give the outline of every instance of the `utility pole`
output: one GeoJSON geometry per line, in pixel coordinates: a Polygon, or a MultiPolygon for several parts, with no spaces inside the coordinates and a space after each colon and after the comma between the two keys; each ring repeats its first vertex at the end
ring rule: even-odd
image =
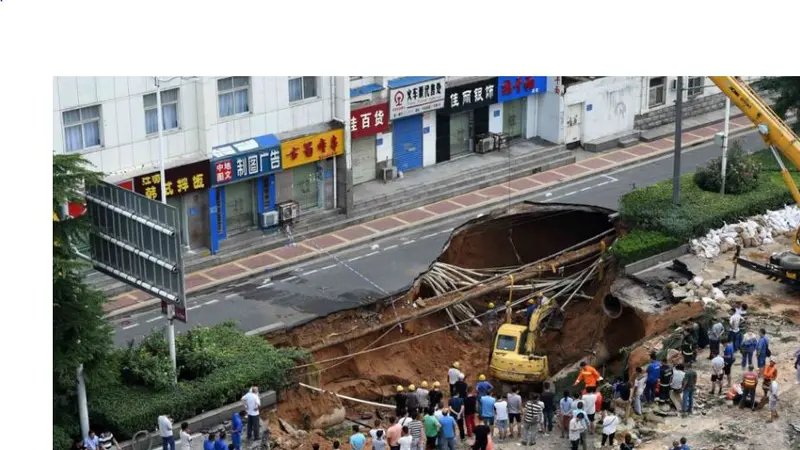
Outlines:
{"type": "MultiPolygon", "coordinates": [[[[160,161],[160,186],[161,200],[163,204],[167,205],[164,153],[163,124],[162,108],[160,88],[160,81],[158,77],[154,77],[156,89],[157,116],[158,126],[159,157],[160,161]]],[[[174,318],[175,312],[174,305],[170,304],[167,307],[167,318],[168,322],[167,337],[170,357],[175,378],[173,382],[177,383],[177,367],[176,354],[175,337],[174,318]]]]}
{"type": "Polygon", "coordinates": [[[675,146],[674,155],[673,182],[673,203],[678,206],[680,202],[680,189],[681,167],[681,160],[680,162],[681,153],[682,117],[683,95],[683,77],[679,76],[677,79],[676,87],[677,94],[675,110],[675,137],[674,142],[675,146]]]}
{"type": "Polygon", "coordinates": [[[726,174],[728,141],[730,116],[731,108],[730,98],[726,97],[725,102],[725,114],[722,147],[721,170],[721,194],[724,195],[725,191],[726,174]]]}
{"type": "Polygon", "coordinates": [[[77,379],[77,391],[79,414],[79,419],[82,437],[84,440],[88,438],[89,426],[89,420],[87,398],[86,387],[83,374],[84,368],[83,364],[80,364],[77,369],[76,373],[77,379]]]}

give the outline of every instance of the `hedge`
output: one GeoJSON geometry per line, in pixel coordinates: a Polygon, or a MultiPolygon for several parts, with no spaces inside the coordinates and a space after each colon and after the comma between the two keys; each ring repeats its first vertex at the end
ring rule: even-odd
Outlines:
{"type": "Polygon", "coordinates": [[[683,241],[659,231],[651,231],[635,229],[615,242],[610,251],[621,265],[626,265],[664,252],[678,247],[683,244],[683,241]]]}
{"type": "Polygon", "coordinates": [[[63,428],[54,424],[53,431],[53,450],[65,450],[71,448],[73,444],[72,438],[68,432],[63,428]]]}
{"type": "MultiPolygon", "coordinates": [[[[158,415],[168,414],[178,422],[239,400],[249,387],[254,384],[266,389],[281,389],[287,385],[291,370],[297,361],[306,359],[307,353],[292,349],[276,349],[269,342],[258,336],[247,336],[231,323],[224,323],[206,330],[221,360],[219,366],[206,376],[189,381],[180,381],[176,387],[161,391],[124,382],[122,375],[115,382],[89,392],[89,403],[93,427],[111,430],[119,440],[130,438],[137,431],[154,429],[158,415]]],[[[123,350],[118,350],[112,359],[122,374],[123,350]]],[[[183,335],[178,335],[176,346],[180,347],[187,338],[183,335]]]]}

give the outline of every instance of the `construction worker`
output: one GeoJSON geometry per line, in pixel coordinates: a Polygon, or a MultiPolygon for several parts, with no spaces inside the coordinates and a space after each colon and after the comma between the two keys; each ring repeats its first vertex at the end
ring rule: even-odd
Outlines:
{"type": "Polygon", "coordinates": [[[423,380],[420,384],[416,391],[417,399],[420,410],[425,411],[429,408],[429,396],[428,385],[427,381],[423,380]]]}
{"type": "Polygon", "coordinates": [[[776,361],[774,357],[769,357],[769,363],[764,367],[763,374],[763,380],[762,387],[764,395],[762,402],[764,402],[770,397],[770,393],[771,383],[775,382],[777,378],[778,373],[777,368],[776,361]]]}
{"type": "Polygon", "coordinates": [[[490,302],[488,305],[488,311],[486,312],[486,316],[485,323],[486,321],[487,332],[489,341],[493,346],[493,341],[494,335],[496,331],[498,323],[498,314],[495,308],[494,303],[490,302]]]}
{"type": "Polygon", "coordinates": [[[525,323],[526,327],[530,322],[531,318],[534,312],[541,300],[539,300],[543,297],[541,293],[538,293],[536,297],[528,300],[528,307],[526,308],[525,323]]]}
{"type": "Polygon", "coordinates": [[[681,346],[681,352],[683,359],[684,364],[688,364],[694,362],[695,348],[696,344],[693,339],[691,333],[690,329],[684,327],[683,334],[683,338],[681,346]]]}
{"type": "Polygon", "coordinates": [[[460,365],[458,361],[455,361],[452,365],[447,374],[450,387],[450,397],[454,396],[455,392],[455,385],[459,378],[462,373],[460,370],[460,365]]]}
{"type": "Polygon", "coordinates": [[[487,380],[485,374],[480,374],[478,379],[479,381],[476,386],[478,393],[478,397],[485,395],[492,391],[493,387],[487,380]]]}
{"type": "Polygon", "coordinates": [[[578,376],[575,382],[574,381],[574,386],[577,386],[580,382],[584,382],[584,393],[587,393],[585,388],[590,387],[597,387],[597,383],[603,379],[599,372],[592,366],[585,361],[581,361],[580,366],[580,371],[578,376]]]}
{"type": "Polygon", "coordinates": [[[764,328],[759,329],[760,336],[756,345],[757,367],[762,372],[767,364],[767,359],[771,356],[771,352],[769,348],[769,339],[764,328]]]}
{"type": "Polygon", "coordinates": [[[396,389],[395,401],[396,403],[396,415],[399,417],[404,417],[406,410],[406,404],[407,398],[404,392],[404,386],[398,385],[396,389]]]}
{"type": "Polygon", "coordinates": [[[743,375],[742,388],[743,392],[741,401],[740,402],[740,409],[746,406],[749,402],[754,410],[755,404],[756,388],[758,383],[758,375],[754,372],[754,368],[751,364],[743,375]]]}
{"type": "Polygon", "coordinates": [[[438,406],[442,400],[443,394],[440,390],[440,384],[438,381],[434,381],[432,390],[428,392],[429,402],[429,407],[434,408],[438,406]]]}
{"type": "Polygon", "coordinates": [[[418,398],[416,391],[416,386],[411,383],[408,387],[408,391],[406,395],[406,404],[408,416],[413,419],[417,414],[419,405],[418,398]]]}

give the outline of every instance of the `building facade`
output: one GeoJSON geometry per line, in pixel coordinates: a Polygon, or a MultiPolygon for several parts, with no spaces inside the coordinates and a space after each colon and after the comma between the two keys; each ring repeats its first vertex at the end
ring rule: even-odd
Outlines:
{"type": "MultiPolygon", "coordinates": [[[[215,252],[224,238],[262,226],[262,213],[275,210],[277,204],[287,201],[298,201],[301,212],[337,208],[343,203],[334,201],[337,196],[335,159],[345,153],[350,134],[344,125],[349,99],[348,83],[339,77],[270,77],[225,76],[221,77],[162,77],[158,79],[161,101],[166,194],[168,203],[179,209],[187,247],[206,247],[215,252]]],[[[54,77],[54,153],[80,153],[106,175],[106,179],[153,199],[160,199],[160,146],[158,135],[157,87],[155,77],[54,77]]],[[[340,172],[346,171],[342,160],[340,172]]]]}

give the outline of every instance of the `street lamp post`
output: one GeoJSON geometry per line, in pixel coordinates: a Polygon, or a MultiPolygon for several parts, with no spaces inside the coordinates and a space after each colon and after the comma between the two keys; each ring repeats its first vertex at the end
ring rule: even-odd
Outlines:
{"type": "Polygon", "coordinates": [[[724,127],[722,141],[721,173],[721,194],[725,194],[725,189],[727,162],[727,155],[729,131],[729,127],[731,107],[730,98],[726,97],[725,104],[725,112],[724,127]]]}
{"type": "Polygon", "coordinates": [[[682,144],[681,140],[682,130],[683,84],[683,76],[678,76],[676,85],[677,93],[675,113],[675,137],[674,142],[675,146],[674,151],[673,182],[673,203],[677,206],[680,202],[680,183],[681,161],[681,148],[682,144]]]}

